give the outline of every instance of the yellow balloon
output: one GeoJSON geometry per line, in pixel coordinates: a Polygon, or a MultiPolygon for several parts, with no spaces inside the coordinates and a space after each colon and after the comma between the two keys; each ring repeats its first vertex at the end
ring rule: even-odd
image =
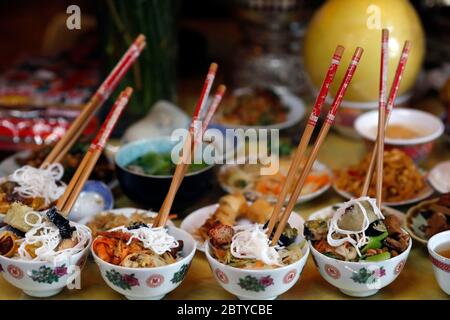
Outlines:
{"type": "Polygon", "coordinates": [[[365,51],[344,99],[350,101],[367,102],[378,101],[380,64],[381,28],[388,28],[390,32],[389,47],[389,59],[388,76],[390,89],[397,65],[405,40],[412,40],[411,52],[404,73],[398,95],[406,92],[412,87],[420,70],[424,55],[425,47],[424,31],[416,11],[407,0],[328,0],[313,16],[305,36],[304,49],[304,59],[306,72],[315,87],[320,87],[334,51],[337,45],[343,45],[346,49],[330,93],[334,95],[342,79],[355,48],[360,45],[365,51]]]}

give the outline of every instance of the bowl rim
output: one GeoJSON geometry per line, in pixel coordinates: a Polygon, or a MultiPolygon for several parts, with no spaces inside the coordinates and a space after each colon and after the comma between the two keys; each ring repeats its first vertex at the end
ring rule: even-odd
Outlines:
{"type": "MultiPolygon", "coordinates": [[[[120,153],[126,148],[130,148],[145,142],[167,141],[172,142],[168,136],[162,136],[160,137],[144,138],[127,143],[121,146],[114,156],[114,164],[121,169],[129,174],[143,177],[148,178],[159,179],[163,180],[164,179],[169,179],[173,178],[173,175],[154,175],[138,173],[130,170],[124,166],[120,164],[117,159],[120,153]]],[[[194,176],[200,174],[213,168],[217,165],[215,164],[211,164],[203,168],[193,172],[189,172],[185,174],[185,177],[194,176]]]]}
{"type": "Polygon", "coordinates": [[[276,268],[270,269],[247,269],[239,268],[227,265],[220,262],[210,254],[210,247],[211,245],[209,240],[205,241],[205,255],[207,256],[208,260],[211,259],[226,269],[228,269],[239,272],[246,272],[258,274],[262,274],[272,272],[285,271],[291,268],[295,265],[300,264],[307,261],[309,256],[310,248],[305,238],[305,246],[306,250],[303,255],[299,260],[292,263],[288,265],[276,268]]]}
{"type": "Polygon", "coordinates": [[[450,238],[450,230],[445,230],[447,231],[443,231],[432,236],[429,240],[433,240],[431,241],[432,242],[428,241],[427,246],[427,250],[428,250],[430,255],[435,255],[439,257],[443,260],[447,262],[450,262],[450,258],[445,257],[436,252],[436,246],[433,248],[431,248],[431,243],[436,239],[432,239],[436,237],[448,235],[450,238]]]}
{"type": "MultiPolygon", "coordinates": [[[[390,145],[403,146],[408,146],[427,143],[435,140],[440,137],[443,133],[445,129],[444,125],[440,119],[431,113],[420,110],[407,108],[394,108],[391,112],[391,114],[396,113],[411,113],[425,118],[425,117],[435,122],[436,126],[431,133],[421,137],[410,139],[399,139],[385,138],[385,143],[390,145]]],[[[367,130],[364,130],[363,122],[367,121],[366,119],[378,113],[378,110],[372,110],[359,115],[356,119],[354,123],[353,127],[358,134],[365,139],[375,142],[376,136],[372,136],[368,134],[367,130]]]]}
{"type": "MultiPolygon", "coordinates": [[[[1,256],[0,255],[0,259],[4,259],[9,262],[19,264],[27,264],[32,265],[45,264],[49,264],[56,265],[55,262],[48,261],[30,260],[14,259],[9,257],[1,256]]],[[[85,247],[79,252],[74,254],[70,256],[71,258],[75,256],[83,253],[87,250],[89,250],[92,245],[93,241],[92,234],[91,230],[86,226],[80,223],[72,221],[69,222],[71,222],[86,228],[88,231],[89,236],[89,240],[85,247]]],[[[1,227],[0,232],[1,230],[6,227],[1,227]]]]}
{"type": "Polygon", "coordinates": [[[94,252],[93,248],[93,244],[96,239],[93,239],[90,247],[90,251],[93,256],[95,260],[101,262],[101,263],[110,267],[115,268],[118,270],[132,272],[141,271],[145,272],[154,271],[160,271],[164,269],[181,265],[187,261],[185,260],[191,260],[194,255],[195,255],[196,251],[196,243],[192,236],[187,232],[177,227],[173,226],[167,226],[170,228],[176,229],[177,231],[185,234],[192,241],[193,247],[191,252],[190,252],[184,257],[180,260],[168,265],[156,267],[137,268],[125,267],[119,265],[115,265],[110,263],[103,260],[94,252]]]}

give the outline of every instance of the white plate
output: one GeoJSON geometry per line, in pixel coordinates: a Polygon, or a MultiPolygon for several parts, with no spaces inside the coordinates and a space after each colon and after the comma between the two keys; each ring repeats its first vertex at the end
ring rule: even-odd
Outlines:
{"type": "MultiPolygon", "coordinates": [[[[180,228],[185,231],[191,234],[194,238],[197,244],[197,250],[204,252],[204,242],[196,236],[196,232],[205,222],[216,210],[218,208],[218,204],[214,204],[199,209],[193,212],[186,217],[182,222],[180,228]]],[[[291,226],[298,229],[298,235],[303,235],[303,228],[304,220],[298,213],[292,212],[288,221],[291,226]]],[[[238,219],[238,225],[243,225],[252,223],[246,219],[238,219]]]]}
{"type": "MultiPolygon", "coordinates": [[[[396,202],[382,202],[383,207],[384,206],[401,206],[413,204],[421,201],[426,199],[431,196],[434,192],[433,188],[427,183],[425,183],[425,188],[414,198],[409,199],[407,200],[396,202]]],[[[337,188],[335,184],[333,184],[333,189],[341,196],[348,200],[349,200],[356,197],[355,196],[348,192],[337,188]]]]}
{"type": "Polygon", "coordinates": [[[436,190],[440,193],[446,193],[450,192],[449,182],[450,180],[450,160],[438,163],[428,174],[428,180],[435,190],[436,190]]]}
{"type": "MultiPolygon", "coordinates": [[[[311,220],[320,219],[324,219],[328,217],[334,212],[333,208],[334,206],[333,205],[321,209],[313,213],[308,217],[308,221],[311,220]]],[[[383,210],[386,210],[386,212],[399,218],[403,225],[404,224],[405,224],[406,215],[402,212],[398,210],[391,208],[387,206],[383,206],[383,210]]]]}
{"type": "MultiPolygon", "coordinates": [[[[286,129],[292,127],[303,119],[306,110],[304,102],[284,87],[270,87],[281,99],[281,104],[285,107],[289,109],[287,116],[287,120],[285,122],[264,126],[255,126],[237,125],[219,122],[214,122],[214,126],[220,126],[224,128],[260,129],[286,129]]],[[[246,93],[251,91],[251,88],[239,88],[234,91],[233,94],[238,96],[246,93]]]]}
{"type": "MultiPolygon", "coordinates": [[[[148,217],[154,217],[158,214],[155,212],[149,211],[141,209],[133,208],[116,208],[118,209],[113,209],[101,212],[100,215],[105,215],[109,213],[111,213],[117,215],[123,215],[127,217],[131,216],[135,213],[142,213],[148,215],[148,217]]],[[[80,220],[78,223],[85,225],[92,221],[95,216],[89,216],[91,217],[86,217],[80,220]]],[[[167,225],[171,226],[175,226],[171,220],[167,220],[167,225]]]]}
{"type": "MultiPolygon", "coordinates": [[[[221,187],[224,191],[231,194],[236,192],[240,192],[244,194],[244,195],[249,194],[253,197],[258,198],[263,198],[269,202],[274,203],[278,200],[277,196],[265,195],[253,190],[249,189],[249,190],[234,188],[224,183],[220,177],[222,175],[231,168],[240,165],[234,164],[224,164],[219,170],[218,175],[219,179],[218,180],[221,187]]],[[[318,161],[315,161],[312,170],[314,172],[326,172],[329,178],[329,183],[314,192],[302,195],[297,199],[296,204],[304,203],[318,197],[327,191],[331,186],[332,174],[330,169],[324,164],[318,161]]],[[[286,198],[286,204],[289,200],[289,197],[286,198]]]]}

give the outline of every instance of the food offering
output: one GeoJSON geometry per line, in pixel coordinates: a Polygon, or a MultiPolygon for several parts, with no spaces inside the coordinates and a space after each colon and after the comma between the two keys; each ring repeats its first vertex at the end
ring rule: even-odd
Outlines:
{"type": "Polygon", "coordinates": [[[206,256],[216,279],[223,288],[235,295],[240,299],[274,299],[291,288],[298,280],[309,254],[309,249],[299,232],[288,224],[285,228],[279,242],[274,245],[267,233],[267,225],[257,223],[237,226],[232,227],[228,225],[217,223],[209,230],[208,234],[210,239],[205,250],[206,256]]]}
{"type": "Polygon", "coordinates": [[[24,220],[15,223],[15,228],[5,227],[0,232],[0,263],[5,271],[3,275],[6,281],[23,290],[26,294],[36,297],[45,297],[52,296],[62,291],[66,285],[77,277],[86,260],[92,239],[90,231],[86,226],[69,221],[54,208],[42,212],[35,211],[31,208],[19,203],[14,203],[9,210],[14,212],[19,216],[24,216],[24,220]]]}
{"type": "Polygon", "coordinates": [[[406,216],[406,227],[412,237],[420,243],[426,244],[431,237],[438,233],[450,230],[450,193],[441,195],[440,197],[431,200],[425,201],[409,209],[406,216]]]}
{"type": "Polygon", "coordinates": [[[30,207],[34,210],[43,210],[47,209],[53,204],[62,196],[66,189],[66,184],[60,180],[64,173],[64,169],[60,163],[51,164],[44,168],[37,168],[27,165],[20,168],[15,171],[0,184],[0,214],[6,214],[14,202],[19,202],[30,207]]]}
{"type": "Polygon", "coordinates": [[[224,106],[219,114],[219,121],[227,124],[253,126],[263,126],[286,122],[289,110],[282,102],[280,97],[276,92],[269,88],[253,88],[251,91],[243,93],[239,95],[232,95],[224,101],[224,106]]]}
{"type": "Polygon", "coordinates": [[[107,211],[99,213],[92,217],[90,217],[81,221],[80,222],[86,225],[91,231],[94,239],[100,232],[105,232],[114,228],[126,225],[139,224],[139,223],[148,224],[152,224],[156,215],[154,212],[144,211],[132,208],[122,208],[111,211],[107,211]]]}
{"type": "MultiPolygon", "coordinates": [[[[61,180],[67,183],[80,164],[83,157],[89,147],[89,143],[82,142],[76,143],[60,162],[64,169],[64,173],[61,180]]],[[[20,154],[14,157],[15,163],[19,166],[29,166],[39,168],[51,151],[51,147],[45,147],[38,150],[33,151],[27,154],[20,154]]],[[[114,175],[114,165],[102,154],[94,169],[90,178],[93,179],[103,181],[107,183],[111,182],[114,175]]]]}
{"type": "Polygon", "coordinates": [[[215,118],[215,122],[221,126],[229,128],[235,128],[239,127],[246,128],[274,128],[283,129],[288,128],[299,122],[302,118],[305,111],[305,107],[302,101],[297,97],[286,89],[281,87],[247,87],[237,89],[224,99],[224,105],[215,118]]]}
{"type": "Polygon", "coordinates": [[[372,295],[395,280],[402,270],[408,257],[412,244],[409,234],[401,228],[402,222],[390,208],[378,209],[374,198],[362,197],[337,206],[326,208],[313,214],[305,224],[304,234],[309,243],[316,266],[323,278],[349,296],[363,297],[372,295]]]}
{"type": "Polygon", "coordinates": [[[401,229],[402,222],[394,215],[384,215],[380,209],[376,207],[375,199],[365,197],[354,199],[339,206],[332,214],[323,218],[316,219],[305,222],[304,234],[307,240],[311,241],[312,247],[318,252],[328,257],[339,260],[354,262],[371,262],[387,260],[397,256],[407,250],[410,244],[410,235],[401,229]]]}
{"type": "MultiPolygon", "coordinates": [[[[218,224],[222,224],[232,227],[243,225],[247,225],[255,223],[260,224],[265,224],[268,220],[274,209],[274,205],[263,199],[258,199],[254,202],[250,202],[241,194],[237,193],[224,196],[220,198],[218,203],[198,209],[187,216],[181,224],[181,228],[193,236],[197,243],[197,250],[204,251],[205,247],[205,243],[209,238],[208,231],[218,224]]],[[[294,228],[301,229],[304,221],[298,214],[292,214],[289,221],[294,228]]]]}
{"type": "MultiPolygon", "coordinates": [[[[292,160],[291,156],[281,156],[279,160],[280,169],[277,173],[270,175],[261,175],[261,169],[265,166],[261,164],[225,165],[221,167],[218,178],[221,185],[224,190],[231,193],[240,192],[244,194],[248,200],[252,201],[259,198],[263,198],[271,202],[276,202],[286,178],[292,160]]],[[[298,204],[312,199],[324,193],[331,185],[331,174],[327,167],[320,162],[316,162],[311,173],[309,174],[304,188],[298,200],[298,204]]],[[[301,173],[297,173],[296,176],[299,177],[301,173]]],[[[289,190],[290,194],[293,190],[289,190]]]]}
{"type": "MultiPolygon", "coordinates": [[[[433,191],[426,181],[424,176],[419,169],[410,158],[405,153],[398,149],[393,149],[384,151],[383,166],[383,184],[382,200],[385,205],[400,205],[419,201],[431,195],[433,191]]],[[[342,195],[347,198],[355,197],[362,193],[364,183],[368,170],[372,155],[368,154],[359,164],[343,169],[336,170],[333,187],[342,195]]],[[[374,197],[376,192],[376,176],[371,182],[368,192],[368,196],[374,197]]]]}
{"type": "Polygon", "coordinates": [[[182,259],[181,253],[183,248],[183,240],[177,240],[172,236],[168,234],[167,228],[153,228],[151,224],[147,224],[140,222],[135,222],[125,226],[120,226],[107,231],[99,232],[93,243],[92,249],[97,256],[104,261],[112,264],[130,268],[150,268],[163,266],[171,264],[182,259]]]}
{"type": "MultiPolygon", "coordinates": [[[[126,168],[134,173],[139,174],[154,176],[171,176],[175,173],[176,164],[172,160],[171,153],[148,152],[127,164],[126,168]]],[[[191,173],[207,168],[209,165],[203,162],[199,164],[192,163],[188,168],[187,173],[191,173]]]]}

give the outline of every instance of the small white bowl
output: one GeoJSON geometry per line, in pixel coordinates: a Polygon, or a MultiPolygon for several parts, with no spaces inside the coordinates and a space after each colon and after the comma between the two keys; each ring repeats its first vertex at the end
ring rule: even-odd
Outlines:
{"type": "Polygon", "coordinates": [[[434,271],[435,277],[441,289],[448,295],[450,295],[450,259],[444,257],[436,253],[437,247],[445,243],[448,244],[450,243],[450,230],[448,230],[437,234],[430,238],[427,245],[434,271]]]}
{"type": "Polygon", "coordinates": [[[178,228],[172,226],[168,226],[170,234],[178,240],[182,240],[184,244],[182,252],[183,258],[175,263],[161,267],[149,268],[130,268],[114,265],[104,261],[97,256],[91,246],[91,252],[100,270],[101,275],[107,285],[130,300],[159,300],[179,286],[184,279],[190,266],[192,260],[196,251],[196,245],[194,240],[190,234],[178,228]]]}
{"type": "MultiPolygon", "coordinates": [[[[403,269],[406,262],[412,246],[412,240],[410,239],[408,248],[403,252],[397,256],[384,261],[372,262],[348,262],[328,257],[316,250],[310,242],[308,242],[310,247],[314,263],[322,276],[327,282],[336,287],[345,294],[354,297],[367,297],[376,294],[379,290],[393,282],[403,269]]],[[[326,216],[327,212],[331,213],[332,207],[328,207],[311,215],[309,220],[326,216]]]]}
{"type": "MultiPolygon", "coordinates": [[[[20,289],[29,296],[36,297],[48,297],[53,296],[59,293],[67,286],[69,287],[74,284],[75,279],[79,274],[84,266],[89,254],[89,250],[92,240],[91,235],[89,231],[89,241],[85,248],[77,254],[73,255],[67,260],[56,263],[37,261],[30,261],[8,258],[0,255],[0,273],[2,273],[5,280],[14,286],[20,289]]],[[[71,222],[72,226],[78,224],[71,222]]]]}
{"type": "MultiPolygon", "coordinates": [[[[403,125],[405,127],[412,128],[423,133],[421,137],[409,139],[397,139],[385,138],[385,144],[386,148],[398,148],[402,150],[412,158],[416,162],[423,160],[429,155],[434,145],[434,141],[441,136],[444,131],[444,126],[441,120],[437,117],[429,113],[419,110],[403,108],[394,108],[391,113],[389,124],[403,125]]],[[[370,149],[376,139],[377,134],[378,114],[378,110],[374,110],[363,114],[356,119],[354,127],[358,134],[366,140],[370,149]]]]}
{"type": "Polygon", "coordinates": [[[241,300],[273,300],[293,287],[299,279],[309,255],[309,248],[306,244],[303,249],[303,257],[294,263],[280,268],[263,270],[257,270],[243,269],[230,266],[221,263],[211,256],[211,246],[209,241],[205,253],[216,281],[227,291],[236,296],[241,300]]]}

